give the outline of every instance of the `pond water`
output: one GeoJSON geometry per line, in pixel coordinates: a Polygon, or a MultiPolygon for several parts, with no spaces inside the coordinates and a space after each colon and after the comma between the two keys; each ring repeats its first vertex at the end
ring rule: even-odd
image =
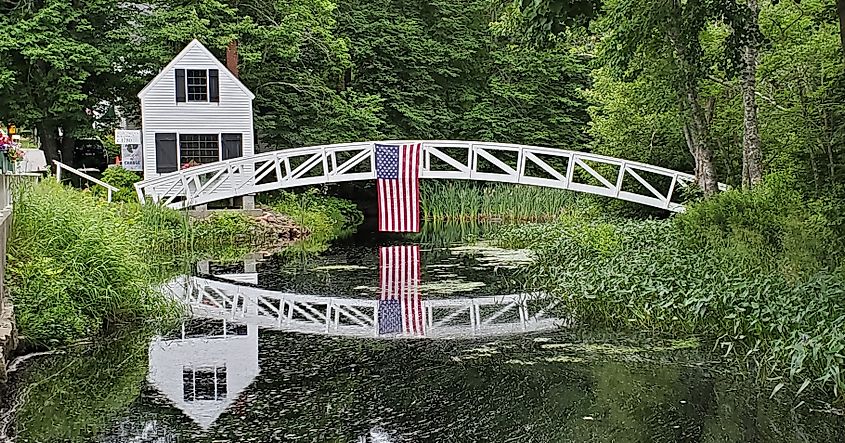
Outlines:
{"type": "Polygon", "coordinates": [[[483,232],[436,231],[416,236],[386,236],[363,231],[316,255],[289,250],[271,257],[252,256],[237,264],[197,263],[197,275],[179,277],[165,289],[191,306],[193,317],[168,333],[133,331],[67,354],[38,359],[15,377],[17,408],[9,427],[19,441],[178,442],[264,442],[271,441],[410,442],[446,441],[583,442],[845,441],[845,417],[818,411],[821,403],[783,404],[713,359],[706,346],[691,340],[576,332],[556,303],[530,284],[530,252],[501,250],[485,242],[483,232]]]}

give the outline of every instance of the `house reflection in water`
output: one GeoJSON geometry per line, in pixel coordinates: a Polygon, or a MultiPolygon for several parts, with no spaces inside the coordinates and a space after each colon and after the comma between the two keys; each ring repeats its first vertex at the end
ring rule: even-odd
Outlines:
{"type": "Polygon", "coordinates": [[[174,337],[159,337],[151,343],[149,351],[150,366],[148,380],[160,392],[203,429],[208,429],[223,412],[238,399],[239,395],[250,385],[260,371],[258,363],[258,325],[234,325],[222,320],[192,320],[184,323],[180,332],[174,337]]]}

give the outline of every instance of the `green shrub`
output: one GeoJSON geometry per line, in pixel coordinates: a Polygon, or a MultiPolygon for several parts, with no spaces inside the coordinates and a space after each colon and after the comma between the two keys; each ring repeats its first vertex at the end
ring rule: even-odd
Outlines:
{"type": "Polygon", "coordinates": [[[149,266],[145,260],[143,239],[119,215],[114,207],[85,193],[66,188],[52,181],[43,181],[38,184],[21,190],[15,202],[13,227],[9,245],[7,270],[10,293],[15,303],[21,332],[34,340],[52,344],[64,343],[97,332],[107,323],[158,318],[176,313],[175,306],[155,291],[151,285],[149,266]]]}
{"type": "Polygon", "coordinates": [[[837,266],[843,252],[843,214],[833,202],[818,201],[808,204],[796,190],[795,185],[779,176],[769,176],[764,184],[753,190],[730,190],[689,206],[686,211],[675,218],[675,226],[688,247],[694,249],[715,248],[731,254],[737,259],[750,261],[762,266],[772,265],[793,276],[808,274],[825,267],[837,266]]]}
{"type": "MultiPolygon", "coordinates": [[[[101,180],[119,189],[112,196],[112,201],[117,202],[135,202],[139,200],[133,184],[141,180],[141,176],[137,173],[126,169],[120,166],[111,166],[104,171],[102,175],[101,180]]],[[[92,188],[95,195],[105,198],[108,191],[101,186],[96,186],[92,188]]]]}

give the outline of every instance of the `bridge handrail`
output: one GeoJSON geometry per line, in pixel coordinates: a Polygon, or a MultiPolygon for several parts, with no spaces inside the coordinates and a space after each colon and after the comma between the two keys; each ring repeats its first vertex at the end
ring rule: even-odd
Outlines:
{"type": "Polygon", "coordinates": [[[559,301],[545,294],[534,292],[452,299],[421,299],[420,303],[423,326],[417,330],[385,335],[380,332],[380,301],[374,298],[363,299],[323,295],[314,295],[264,289],[250,283],[228,281],[220,276],[179,276],[161,286],[162,290],[169,293],[176,299],[187,303],[194,315],[205,318],[224,319],[229,322],[307,333],[384,338],[450,338],[469,336],[497,335],[517,331],[536,331],[571,324],[569,319],[555,317],[554,310],[559,301]]]}
{"type": "MultiPolygon", "coordinates": [[[[364,144],[394,144],[421,143],[429,145],[444,145],[434,147],[459,147],[457,145],[483,145],[502,148],[527,148],[533,150],[544,151],[548,154],[561,156],[574,155],[589,160],[596,160],[608,163],[625,164],[636,168],[669,175],[676,174],[684,179],[694,180],[694,175],[662,167],[634,161],[621,159],[593,153],[538,146],[475,141],[441,140],[386,140],[382,141],[357,142],[321,145],[276,150],[260,153],[247,157],[239,157],[208,164],[195,166],[164,174],[152,178],[137,182],[140,187],[147,187],[175,180],[176,174],[193,174],[200,175],[206,173],[220,170],[223,165],[232,165],[270,159],[281,153],[290,156],[309,153],[316,153],[322,149],[352,147],[364,144]]],[[[725,187],[724,183],[719,185],[725,187]]]]}
{"type": "MultiPolygon", "coordinates": [[[[186,281],[176,279],[171,283],[185,284],[189,281],[196,285],[212,287],[216,289],[233,291],[233,293],[258,297],[263,297],[320,303],[336,303],[367,306],[378,304],[378,300],[374,299],[299,293],[287,291],[275,291],[240,282],[227,281],[217,278],[213,279],[196,276],[192,276],[186,281]]],[[[467,304],[467,300],[471,300],[477,304],[497,304],[506,301],[520,300],[545,296],[542,292],[537,291],[533,292],[523,292],[488,296],[474,297],[467,299],[458,298],[434,299],[425,300],[424,303],[437,307],[443,307],[467,304]]]]}
{"type": "Polygon", "coordinates": [[[66,170],[78,176],[88,180],[107,189],[107,201],[111,202],[113,193],[118,191],[119,189],[90,175],[76,169],[70,166],[53,159],[53,162],[56,166],[56,180],[61,183],[61,174],[62,170],[66,170]]]}

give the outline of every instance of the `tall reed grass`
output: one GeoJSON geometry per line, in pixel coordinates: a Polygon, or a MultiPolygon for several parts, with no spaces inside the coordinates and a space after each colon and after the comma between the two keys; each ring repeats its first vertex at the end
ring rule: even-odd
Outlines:
{"type": "Polygon", "coordinates": [[[420,197],[422,216],[428,221],[463,221],[486,220],[521,221],[535,221],[552,220],[573,210],[584,202],[569,191],[534,186],[499,183],[479,183],[463,181],[422,181],[420,197]]]}
{"type": "MultiPolygon", "coordinates": [[[[20,329],[29,339],[48,345],[55,345],[96,334],[110,324],[124,322],[171,319],[180,315],[180,307],[157,292],[156,286],[176,275],[190,272],[190,265],[200,259],[220,261],[238,260],[278,234],[270,231],[254,219],[238,212],[221,212],[201,220],[193,220],[185,213],[158,206],[129,202],[108,204],[94,193],[77,191],[48,180],[19,189],[14,209],[14,223],[9,245],[8,284],[15,305],[20,329]]],[[[316,234],[311,241],[322,245],[360,224],[363,216],[353,204],[344,200],[312,193],[297,194],[281,193],[269,202],[275,209],[290,216],[316,234]]]]}
{"type": "Polygon", "coordinates": [[[138,320],[160,319],[178,315],[178,308],[154,290],[150,276],[154,274],[145,256],[147,238],[141,234],[137,226],[127,222],[114,208],[88,194],[70,189],[51,181],[43,181],[38,184],[20,189],[15,201],[13,228],[9,245],[7,271],[9,289],[16,307],[17,321],[22,333],[33,340],[48,344],[60,344],[96,333],[110,323],[138,320]]]}

